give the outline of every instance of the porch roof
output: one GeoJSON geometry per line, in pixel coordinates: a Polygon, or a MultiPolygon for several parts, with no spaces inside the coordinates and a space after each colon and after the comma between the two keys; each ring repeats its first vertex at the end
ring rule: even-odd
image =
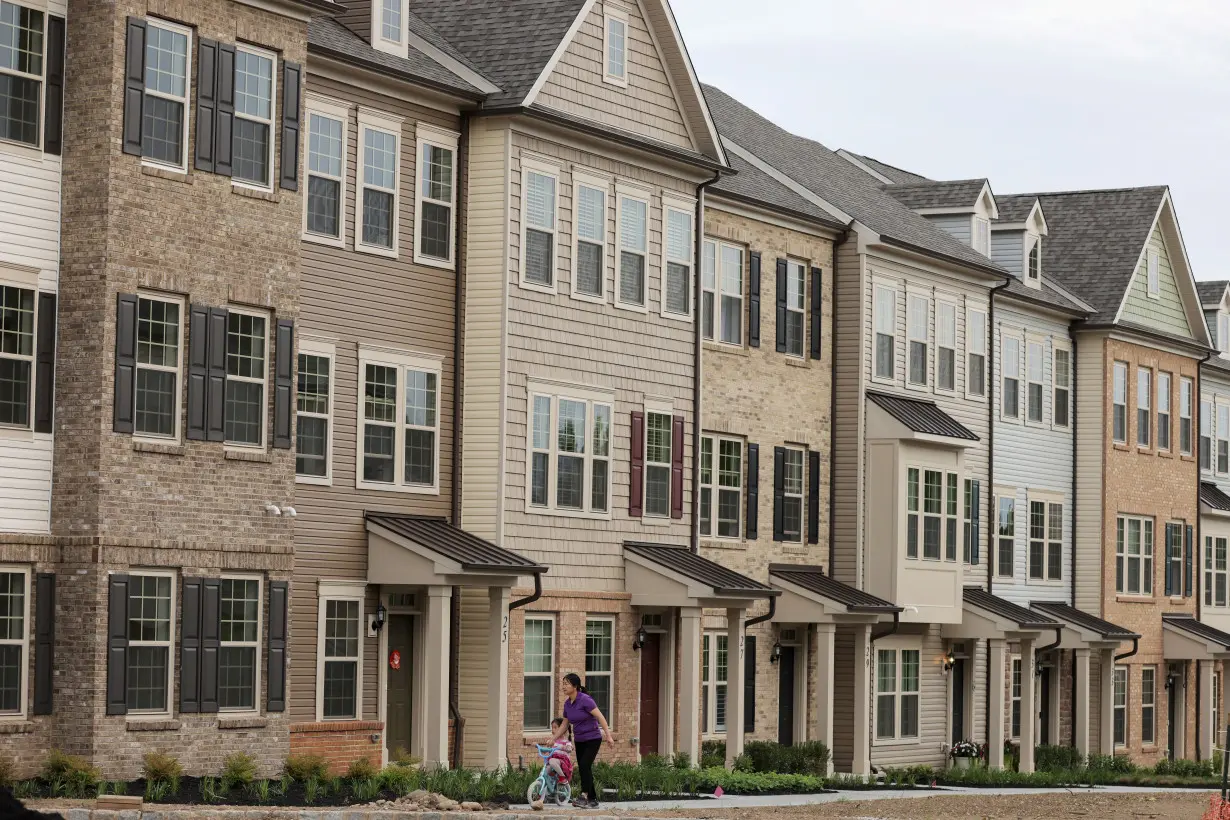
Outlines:
{"type": "Polygon", "coordinates": [[[668,545],[629,541],[623,545],[626,551],[688,580],[712,590],[715,596],[734,596],[767,598],[779,596],[781,591],[729,569],[714,561],[704,558],[686,546],[668,545]]]}
{"type": "Polygon", "coordinates": [[[523,575],[545,573],[548,568],[519,554],[503,548],[451,524],[444,518],[418,515],[368,512],[365,516],[368,530],[377,528],[415,543],[458,565],[465,572],[523,575]]]}
{"type": "Polygon", "coordinates": [[[891,613],[904,611],[902,607],[853,587],[824,574],[823,569],[818,566],[787,564],[770,564],[769,571],[771,580],[775,576],[819,596],[844,606],[849,613],[891,613]]]}
{"type": "Polygon", "coordinates": [[[1054,618],[1044,613],[1025,608],[990,593],[979,587],[965,587],[963,591],[964,604],[987,612],[1001,619],[1014,623],[1022,630],[1038,630],[1059,628],[1063,625],[1054,618]]]}
{"type": "Polygon", "coordinates": [[[870,400],[911,431],[922,434],[973,441],[979,441],[979,437],[938,407],[935,402],[871,391],[867,391],[866,395],[870,400]]]}
{"type": "Polygon", "coordinates": [[[1130,640],[1140,638],[1139,634],[1087,613],[1067,604],[1056,602],[1030,602],[1030,608],[1048,616],[1070,624],[1082,630],[1095,633],[1107,640],[1130,640]]]}
{"type": "Polygon", "coordinates": [[[1222,631],[1200,621],[1188,613],[1163,613],[1162,618],[1163,626],[1183,632],[1213,647],[1220,647],[1219,652],[1230,652],[1230,634],[1222,631]]]}
{"type": "Polygon", "coordinates": [[[1201,481],[1199,491],[1199,502],[1207,506],[1212,510],[1220,512],[1230,512],[1230,496],[1221,490],[1215,483],[1201,481]]]}

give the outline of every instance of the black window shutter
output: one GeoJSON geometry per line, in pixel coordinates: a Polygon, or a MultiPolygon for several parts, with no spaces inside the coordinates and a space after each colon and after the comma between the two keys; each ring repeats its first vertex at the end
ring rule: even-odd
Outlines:
{"type": "Polygon", "coordinates": [[[745,527],[747,539],[755,541],[758,537],[758,490],[759,468],[759,449],[757,444],[749,443],[746,445],[747,451],[747,466],[745,527]]]}
{"type": "Polygon", "coordinates": [[[65,36],[66,30],[64,18],[50,15],[47,19],[47,50],[46,81],[43,148],[47,154],[62,155],[63,123],[63,98],[65,55],[65,36]]]}
{"type": "Polygon", "coordinates": [[[208,376],[208,341],[210,309],[205,305],[192,304],[190,308],[188,349],[187,414],[187,438],[191,440],[203,440],[207,439],[206,420],[206,403],[208,376]]]}
{"type": "Polygon", "coordinates": [[[127,635],[127,616],[129,581],[129,576],[124,574],[109,575],[107,690],[106,715],[122,715],[127,713],[127,654],[129,641],[127,635]]]}
{"type": "Polygon", "coordinates": [[[269,606],[267,693],[266,712],[285,712],[286,688],[286,678],[285,674],[286,662],[288,589],[288,581],[274,581],[270,583],[269,606]]]}
{"type": "Polygon", "coordinates": [[[217,174],[228,176],[232,174],[234,102],[234,72],[236,51],[234,45],[219,43],[217,55],[215,127],[214,128],[214,170],[217,174]]]}
{"type": "Polygon", "coordinates": [[[757,637],[749,634],[745,639],[745,674],[744,697],[744,733],[750,733],[755,731],[756,665],[756,651],[757,637]]]}
{"type": "Polygon", "coordinates": [[[776,302],[776,352],[785,352],[786,348],[787,274],[787,259],[778,257],[776,265],[776,281],[777,285],[776,302]]]}
{"type": "Polygon", "coordinates": [[[292,445],[292,398],[294,351],[294,325],[292,320],[277,320],[275,359],[274,413],[274,448],[289,449],[292,445]]]}
{"type": "Polygon", "coordinates": [[[980,516],[981,512],[980,495],[980,480],[972,480],[971,485],[971,509],[970,513],[971,527],[971,562],[975,565],[980,564],[980,516]]]}
{"type": "Polygon", "coordinates": [[[773,541],[784,541],[784,465],[785,447],[774,447],[774,479],[773,496],[774,500],[773,515],[773,541]]]}
{"type": "Polygon", "coordinates": [[[823,306],[822,273],[821,268],[813,267],[811,273],[811,358],[817,360],[822,357],[822,310],[823,306]]]}
{"type": "Polygon", "coordinates": [[[821,470],[820,453],[811,450],[808,455],[809,460],[808,481],[808,508],[807,513],[808,519],[807,544],[819,544],[820,477],[821,470]]]}
{"type": "Polygon", "coordinates": [[[1185,527],[1184,540],[1184,566],[1185,578],[1183,595],[1190,598],[1193,594],[1193,528],[1190,524],[1185,527]]]}
{"type": "Polygon", "coordinates": [[[300,84],[301,80],[301,65],[291,62],[283,62],[281,170],[280,187],[287,190],[298,191],[299,167],[299,155],[301,124],[300,84]]]}
{"type": "Polygon", "coordinates": [[[198,45],[197,75],[196,79],[197,97],[195,167],[199,170],[212,173],[215,169],[215,154],[214,135],[217,113],[217,74],[219,45],[216,41],[201,38],[198,45]]]}
{"type": "Polygon", "coordinates": [[[127,36],[125,70],[125,91],[123,121],[123,153],[142,156],[143,101],[144,97],[145,79],[146,26],[144,19],[133,17],[127,17],[127,36]]]}
{"type": "Polygon", "coordinates": [[[38,433],[49,433],[53,431],[56,342],[57,300],[56,294],[40,293],[38,303],[38,329],[36,351],[36,385],[34,431],[38,433]]]}
{"type": "Polygon", "coordinates": [[[180,708],[181,713],[200,713],[201,601],[202,579],[184,577],[182,585],[181,618],[180,708]]]}
{"type": "Polygon", "coordinates": [[[55,575],[51,573],[39,573],[36,578],[35,649],[34,695],[32,712],[36,715],[48,715],[53,713],[53,687],[55,604],[55,575]]]}
{"type": "Polygon", "coordinates": [[[748,313],[748,325],[749,347],[760,348],[760,338],[761,270],[761,253],[753,250],[749,255],[749,290],[748,313]]]}
{"type": "Polygon", "coordinates": [[[120,433],[132,433],[134,429],[134,402],[136,355],[137,311],[137,296],[129,294],[118,294],[117,299],[113,430],[120,433]]]}
{"type": "Polygon", "coordinates": [[[206,428],[206,436],[209,441],[225,441],[225,396],[228,311],[224,308],[211,308],[209,312],[207,350],[206,428]]]}
{"type": "Polygon", "coordinates": [[[220,578],[204,579],[201,583],[200,628],[200,673],[199,677],[200,711],[204,713],[215,713],[219,711],[217,678],[218,672],[218,659],[220,647],[220,578]]]}
{"type": "Polygon", "coordinates": [[[1172,529],[1174,525],[1167,523],[1165,526],[1165,544],[1164,559],[1165,557],[1164,592],[1165,595],[1172,595],[1177,594],[1175,590],[1176,583],[1178,579],[1174,578],[1172,559],[1171,552],[1173,542],[1172,539],[1172,529]]]}

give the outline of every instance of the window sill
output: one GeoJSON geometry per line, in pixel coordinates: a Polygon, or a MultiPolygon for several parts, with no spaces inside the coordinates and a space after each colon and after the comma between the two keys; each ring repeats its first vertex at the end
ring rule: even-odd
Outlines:
{"type": "Polygon", "coordinates": [[[608,304],[608,300],[605,294],[600,295],[588,294],[576,291],[575,289],[570,288],[570,297],[575,300],[592,304],[603,305],[608,304]]]}
{"type": "Polygon", "coordinates": [[[434,258],[415,254],[413,261],[415,264],[445,270],[455,270],[456,266],[454,261],[434,258]]]}
{"type": "Polygon", "coordinates": [[[244,184],[232,182],[232,193],[244,197],[274,203],[278,203],[280,199],[279,195],[273,191],[250,187],[244,184]]]}
{"type": "Polygon", "coordinates": [[[632,303],[623,302],[618,299],[616,299],[614,304],[617,309],[640,314],[647,315],[649,314],[649,308],[645,305],[639,305],[632,303]]]}
{"type": "Polygon", "coordinates": [[[355,487],[359,490],[364,490],[388,493],[414,494],[427,495],[438,495],[440,491],[437,486],[407,486],[371,483],[360,481],[356,481],[355,487]]]}
{"type": "Polygon", "coordinates": [[[179,456],[185,455],[186,450],[184,445],[167,442],[160,442],[138,439],[134,439],[132,444],[134,452],[140,452],[179,456]]]}
{"type": "Polygon", "coordinates": [[[526,505],[525,510],[526,515],[535,515],[608,521],[612,519],[609,512],[588,512],[580,510],[555,509],[530,505],[526,505]]]}
{"type": "Polygon", "coordinates": [[[228,449],[224,449],[224,456],[226,460],[270,464],[273,460],[272,454],[264,450],[256,450],[228,449]]]}
{"type": "Polygon", "coordinates": [[[744,539],[715,539],[705,540],[703,536],[700,545],[703,548],[745,551],[749,545],[744,539]]]}
{"type": "Polygon", "coordinates": [[[690,314],[673,313],[673,312],[663,310],[658,312],[664,320],[679,322],[685,324],[692,324],[694,320],[690,314]]]}
{"type": "Polygon", "coordinates": [[[217,728],[222,730],[260,729],[267,727],[268,722],[267,718],[253,715],[253,716],[218,717],[217,728]]]}
{"type": "Polygon", "coordinates": [[[176,731],[180,730],[182,724],[179,720],[168,718],[139,719],[133,718],[129,718],[126,722],[126,730],[130,732],[143,732],[176,731]]]}
{"type": "Polygon", "coordinates": [[[185,171],[171,168],[143,163],[141,166],[142,174],[166,180],[178,182],[191,185],[194,184],[194,178],[185,171]]]}
{"type": "Polygon", "coordinates": [[[35,728],[34,721],[23,719],[0,721],[0,736],[18,734],[25,734],[33,732],[35,728]]]}
{"type": "Polygon", "coordinates": [[[890,739],[876,740],[872,742],[872,747],[890,747],[913,746],[921,745],[921,738],[906,738],[904,739],[890,739]]]}
{"type": "Polygon", "coordinates": [[[332,477],[322,477],[297,475],[295,480],[296,484],[323,486],[332,486],[333,482],[332,477]]]}
{"type": "Polygon", "coordinates": [[[523,276],[518,283],[520,288],[530,291],[551,295],[557,295],[557,289],[555,285],[536,282],[526,279],[523,276]]]}
{"type": "Polygon", "coordinates": [[[1169,598],[1169,602],[1173,605],[1182,605],[1186,600],[1183,596],[1179,595],[1170,595],[1169,598]]]}
{"type": "Polygon", "coordinates": [[[813,365],[813,360],[806,359],[794,356],[790,354],[786,354],[785,363],[789,366],[807,369],[811,369],[813,365]]]}
{"type": "Polygon", "coordinates": [[[61,158],[59,156],[46,154],[40,147],[14,141],[0,139],[0,153],[6,154],[19,157],[41,163],[51,156],[55,156],[56,160],[61,158]]]}
{"type": "Polygon", "coordinates": [[[646,514],[642,514],[641,519],[642,523],[650,526],[665,527],[671,526],[676,520],[669,517],[659,516],[653,516],[646,514]]]}
{"type": "Polygon", "coordinates": [[[707,352],[713,352],[731,355],[736,355],[746,357],[751,357],[750,349],[745,346],[711,340],[705,340],[703,343],[703,350],[707,352]]]}
{"type": "Polygon", "coordinates": [[[391,249],[368,245],[356,242],[354,248],[355,252],[392,259],[397,259],[399,255],[397,248],[391,249]]]}
{"type": "Polygon", "coordinates": [[[1130,452],[1132,448],[1130,448],[1126,443],[1114,442],[1112,444],[1113,449],[1124,452],[1130,452]]]}
{"type": "Polygon", "coordinates": [[[332,237],[325,235],[321,235],[303,231],[301,234],[301,238],[304,242],[337,248],[345,249],[346,245],[345,236],[339,237],[332,237]]]}
{"type": "Polygon", "coordinates": [[[1157,453],[1158,456],[1162,458],[1172,459],[1176,456],[1170,451],[1160,450],[1157,453]]]}
{"type": "Polygon", "coordinates": [[[1154,454],[1154,451],[1152,447],[1141,445],[1137,445],[1135,449],[1138,453],[1150,455],[1154,454]]]}
{"type": "Polygon", "coordinates": [[[1117,594],[1115,597],[1116,602],[1122,603],[1141,604],[1154,604],[1156,599],[1152,596],[1148,596],[1124,594],[1117,594]]]}
{"type": "Polygon", "coordinates": [[[0,427],[0,440],[17,441],[33,441],[35,435],[30,427],[23,428],[13,427],[0,427]]]}
{"type": "Polygon", "coordinates": [[[1193,454],[1181,454],[1180,457],[1182,461],[1187,462],[1194,462],[1196,459],[1193,454]]]}

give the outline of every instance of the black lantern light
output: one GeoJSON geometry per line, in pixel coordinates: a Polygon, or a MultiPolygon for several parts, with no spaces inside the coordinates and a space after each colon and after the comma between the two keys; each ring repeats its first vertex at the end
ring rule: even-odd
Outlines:
{"type": "Polygon", "coordinates": [[[953,651],[950,649],[943,658],[942,669],[943,673],[945,674],[949,673],[955,664],[955,657],[953,651]]]}
{"type": "Polygon", "coordinates": [[[638,628],[632,647],[634,651],[639,651],[643,646],[647,640],[647,634],[643,625],[638,628]]]}
{"type": "Polygon", "coordinates": [[[379,632],[385,624],[387,611],[382,601],[380,602],[377,607],[372,625],[373,629],[379,632]]]}
{"type": "Polygon", "coordinates": [[[776,640],[771,650],[770,658],[770,662],[775,664],[780,660],[782,649],[781,642],[776,640]]]}

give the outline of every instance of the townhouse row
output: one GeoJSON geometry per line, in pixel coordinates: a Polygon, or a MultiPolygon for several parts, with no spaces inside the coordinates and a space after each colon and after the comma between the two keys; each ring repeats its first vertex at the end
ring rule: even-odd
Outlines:
{"type": "Polygon", "coordinates": [[[731,762],[747,739],[826,742],[838,771],[945,762],[954,741],[985,742],[996,767],[1012,742],[1027,770],[1039,742],[1151,761],[1212,755],[1230,639],[1226,547],[1230,535],[1230,298],[1226,283],[1195,282],[1167,188],[996,195],[987,179],[936,181],[791,134],[697,77],[667,0],[116,0],[0,0],[0,74],[11,96],[0,120],[0,734],[25,773],[52,747],[90,758],[109,779],[134,777],[151,749],[176,755],[189,773],[213,773],[233,750],[251,751],[273,773],[289,754],[321,753],[339,768],[360,757],[486,767],[527,763],[561,707],[559,677],[579,672],[615,730],[610,760],[685,753],[698,762],[702,739],[723,739],[731,762]]]}

